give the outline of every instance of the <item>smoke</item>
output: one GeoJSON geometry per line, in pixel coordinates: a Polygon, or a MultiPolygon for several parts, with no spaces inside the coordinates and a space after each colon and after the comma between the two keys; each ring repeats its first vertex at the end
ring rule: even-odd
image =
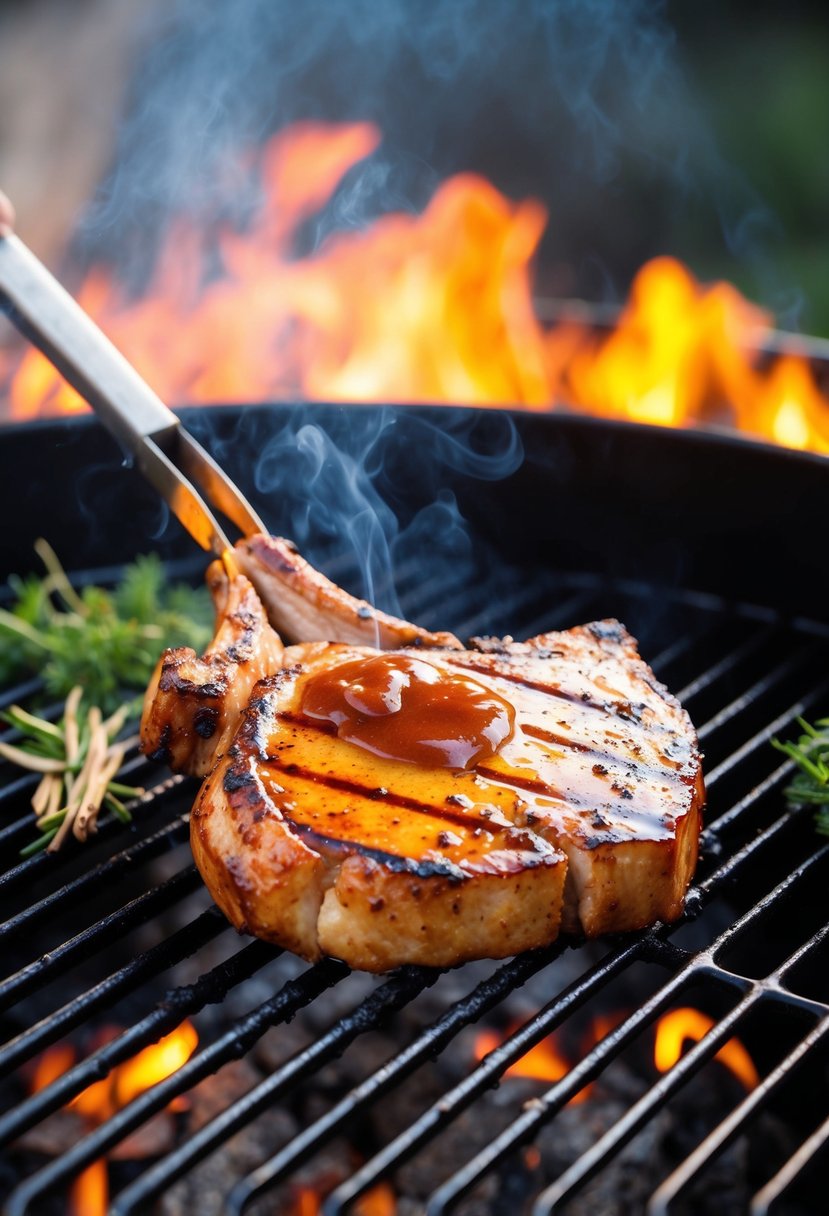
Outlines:
{"type": "MultiPolygon", "coordinates": [[[[260,203],[255,154],[270,134],[299,119],[374,122],[385,136],[379,150],[348,172],[328,205],[303,228],[298,253],[317,246],[336,229],[362,227],[386,210],[422,210],[439,180],[462,169],[481,172],[512,198],[541,195],[553,218],[542,249],[540,279],[578,294],[619,299],[635,269],[654,253],[677,208],[689,207],[720,227],[724,243],[748,257],[760,258],[769,226],[761,204],[721,159],[684,74],[664,5],[656,0],[234,0],[176,0],[134,75],[110,174],[89,209],[79,230],[77,252],[84,261],[106,254],[124,278],[139,287],[172,220],[185,213],[206,230],[230,223],[242,229],[260,203]]],[[[403,440],[401,416],[390,410],[365,412],[350,407],[324,428],[301,410],[257,448],[256,491],[274,501],[279,528],[305,547],[327,540],[360,556],[363,596],[383,602],[391,569],[415,548],[465,571],[472,552],[461,511],[440,476],[446,469],[477,479],[507,475],[521,462],[520,445],[509,425],[476,447],[471,424],[412,422],[403,440]],[[411,513],[400,487],[418,479],[419,509],[411,513]]]]}
{"type": "Polygon", "coordinates": [[[319,0],[180,0],[166,8],[164,21],[134,73],[110,173],[82,221],[77,248],[84,260],[106,251],[138,284],[171,217],[185,212],[206,227],[229,220],[241,226],[259,200],[250,155],[271,133],[299,119],[375,122],[385,136],[379,152],[349,174],[307,238],[313,246],[336,227],[360,227],[385,210],[421,210],[441,178],[462,170],[480,171],[511,197],[542,196],[553,218],[543,251],[549,262],[571,266],[572,287],[590,295],[596,265],[622,288],[645,257],[665,250],[648,246],[690,195],[712,223],[734,231],[743,213],[758,206],[718,157],[698,104],[686,81],[664,4],[649,0],[319,0]]]}
{"type": "Polygon", "coordinates": [[[231,436],[221,441],[211,431],[209,411],[188,422],[229,468],[253,466],[253,488],[267,526],[293,539],[306,554],[349,570],[356,565],[359,579],[350,589],[388,611],[400,613],[394,574],[414,562],[432,578],[450,578],[455,586],[469,580],[486,550],[484,540],[473,541],[453,489],[460,484],[501,480],[515,472],[523,462],[523,448],[511,415],[498,411],[479,413],[456,409],[346,406],[334,408],[296,405],[277,413],[253,409],[241,411],[231,436]]]}

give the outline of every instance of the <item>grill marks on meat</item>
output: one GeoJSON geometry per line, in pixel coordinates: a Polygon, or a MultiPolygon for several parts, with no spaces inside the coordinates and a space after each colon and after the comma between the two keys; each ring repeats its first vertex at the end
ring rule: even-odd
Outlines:
{"type": "MultiPolygon", "coordinates": [[[[657,920],[675,920],[681,913],[684,895],[696,865],[704,792],[700,754],[690,718],[638,655],[635,641],[617,621],[604,621],[503,646],[502,652],[485,656],[494,689],[515,701],[520,729],[480,773],[489,780],[502,781],[525,792],[526,806],[521,822],[564,851],[569,861],[563,928],[596,934],[641,928],[657,920]]],[[[448,661],[483,673],[482,658],[466,651],[448,661]]]]}
{"type": "Polygon", "coordinates": [[[191,838],[196,862],[217,902],[235,925],[313,959],[330,953],[359,968],[380,972],[405,962],[444,966],[483,956],[501,957],[554,941],[560,923],[566,867],[563,854],[533,833],[514,827],[502,808],[513,811],[514,793],[503,788],[492,801],[477,788],[475,774],[387,761],[305,720],[299,710],[304,681],[323,665],[356,657],[354,648],[325,644],[305,647],[301,661],[261,684],[229,755],[222,758],[202,791],[193,815],[191,838]]]}
{"type": "MultiPolygon", "coordinates": [[[[560,929],[589,935],[634,929],[679,916],[696,861],[704,793],[697,741],[688,716],[638,655],[635,642],[617,621],[604,621],[518,643],[510,639],[481,639],[469,650],[433,642],[418,657],[452,680],[463,674],[515,707],[515,730],[493,755],[464,769],[394,761],[340,737],[332,721],[309,716],[302,694],[313,677],[381,654],[377,649],[340,640],[310,642],[283,650],[247,580],[221,578],[221,566],[212,576],[220,623],[215,642],[201,661],[190,651],[167,651],[148,695],[142,732],[145,751],[164,747],[174,766],[199,775],[212,768],[192,815],[191,838],[195,859],[212,895],[234,925],[312,959],[330,953],[357,967],[380,972],[405,962],[447,966],[477,957],[500,957],[552,942],[560,929]],[[206,707],[217,713],[217,729],[209,739],[200,733],[198,716],[206,707]]],[[[350,629],[355,601],[341,593],[327,621],[338,639],[337,610],[350,629]]]]}
{"type": "Polygon", "coordinates": [[[421,766],[384,758],[339,738],[329,725],[302,714],[302,691],[315,674],[378,652],[337,644],[314,644],[285,651],[286,669],[260,686],[235,743],[207,782],[194,814],[192,836],[197,863],[221,907],[235,924],[313,958],[329,952],[360,968],[381,971],[405,961],[446,965],[481,956],[499,957],[554,940],[559,927],[591,936],[677,918],[695,865],[703,795],[699,752],[689,718],[638,656],[633,639],[617,623],[600,623],[519,643],[505,642],[497,654],[433,650],[427,661],[449,673],[463,667],[516,706],[517,730],[494,757],[467,770],[421,766]],[[283,899],[273,874],[282,874],[289,853],[305,872],[301,899],[283,899]],[[228,849],[233,859],[230,883],[225,876],[228,849]]]}

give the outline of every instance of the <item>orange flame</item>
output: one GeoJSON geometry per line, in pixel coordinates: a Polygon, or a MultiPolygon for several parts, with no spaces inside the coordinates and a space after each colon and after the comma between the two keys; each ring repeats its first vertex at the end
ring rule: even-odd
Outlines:
{"type": "MultiPolygon", "coordinates": [[[[664,1015],[657,1024],[654,1048],[654,1062],[660,1073],[669,1070],[680,1058],[686,1044],[700,1041],[714,1025],[713,1019],[693,1008],[679,1008],[664,1015]]],[[[749,1091],[759,1085],[759,1076],[751,1058],[743,1044],[737,1038],[732,1038],[717,1052],[715,1058],[732,1071],[749,1091]]]]}
{"type": "Polygon", "coordinates": [[[386,1183],[378,1183],[367,1191],[357,1200],[352,1209],[357,1216],[394,1216],[396,1209],[396,1204],[394,1192],[391,1186],[386,1183]]]}
{"type": "MultiPolygon", "coordinates": [[[[367,1191],[354,1202],[352,1209],[356,1216],[395,1216],[396,1208],[395,1193],[388,1183],[378,1183],[367,1191]]],[[[293,1191],[291,1216],[318,1216],[321,1211],[324,1198],[322,1191],[310,1186],[296,1186],[293,1191]]]]}
{"type": "Polygon", "coordinates": [[[322,1205],[322,1197],[314,1188],[307,1186],[299,1186],[294,1189],[293,1195],[292,1216],[319,1216],[322,1205]]]}
{"type": "MultiPolygon", "coordinates": [[[[553,1032],[533,1046],[505,1070],[504,1077],[523,1077],[548,1082],[558,1081],[570,1071],[576,1061],[567,1057],[560,1043],[558,1032],[553,1032]]],[[[476,1036],[473,1049],[474,1057],[477,1062],[497,1047],[518,1028],[519,1023],[513,1023],[503,1034],[491,1029],[481,1029],[476,1036]]],[[[581,1051],[584,1055],[611,1030],[621,1020],[622,1014],[614,1016],[601,1015],[592,1019],[581,1046],[581,1051]]],[[[589,1098],[592,1088],[589,1083],[570,1100],[570,1104],[582,1103],[589,1098]]]]}
{"type": "MultiPolygon", "coordinates": [[[[759,364],[758,347],[772,320],[725,282],[703,287],[678,261],[659,257],[641,269],[615,331],[602,340],[591,328],[570,322],[545,331],[533,310],[533,259],[548,216],[538,201],[510,202],[484,179],[467,173],[440,185],[422,215],[386,214],[365,231],[339,232],[306,257],[295,256],[300,226],[327,202],[348,169],[374,151],[381,137],[373,125],[299,123],[277,134],[261,152],[241,154],[230,168],[237,176],[258,174],[263,203],[244,233],[230,227],[208,235],[182,219],[172,224],[143,297],[133,300],[104,266],[95,267],[79,288],[78,299],[164,399],[172,404],[288,400],[439,402],[549,409],[558,406],[606,416],[671,426],[730,425],[782,444],[829,453],[829,403],[819,390],[807,361],[794,355],[759,364]]],[[[41,355],[27,352],[8,390],[11,416],[20,419],[86,408],[41,355]]]]}
{"type": "MultiPolygon", "coordinates": [[[[507,1068],[503,1076],[522,1077],[551,1082],[557,1081],[567,1073],[571,1065],[559,1049],[555,1034],[548,1036],[533,1046],[522,1056],[507,1068]]],[[[479,1060],[500,1045],[507,1036],[500,1034],[494,1030],[489,1029],[480,1031],[475,1040],[474,1057],[479,1060]]],[[[575,1097],[581,1101],[584,1095],[583,1091],[575,1097]]]]}
{"type": "MultiPolygon", "coordinates": [[[[131,1059],[117,1066],[106,1078],[92,1084],[71,1100],[67,1107],[84,1116],[93,1127],[102,1123],[144,1091],[176,1072],[192,1055],[198,1042],[197,1032],[190,1022],[186,1021],[156,1043],[144,1049],[131,1059]]],[[[69,1196],[69,1216],[105,1216],[109,1200],[107,1161],[100,1159],[85,1169],[75,1180],[69,1196]]],[[[32,1092],[37,1092],[53,1082],[74,1064],[77,1055],[72,1047],[64,1044],[49,1048],[37,1061],[32,1081],[32,1092]]]]}
{"type": "Polygon", "coordinates": [[[69,1196],[69,1216],[106,1216],[109,1200],[109,1183],[107,1165],[105,1159],[99,1159],[83,1171],[76,1179],[71,1188],[69,1196]]]}

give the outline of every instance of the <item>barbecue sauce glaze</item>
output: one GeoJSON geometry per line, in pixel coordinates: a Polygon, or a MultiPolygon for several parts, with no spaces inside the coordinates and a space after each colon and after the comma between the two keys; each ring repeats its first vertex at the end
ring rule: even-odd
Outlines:
{"type": "Polygon", "coordinates": [[[312,675],[303,688],[301,711],[306,716],[333,724],[339,737],[386,758],[422,765],[466,769],[493,756],[514,732],[515,708],[491,689],[465,675],[450,673],[418,658],[399,654],[382,654],[349,662],[312,675]]]}

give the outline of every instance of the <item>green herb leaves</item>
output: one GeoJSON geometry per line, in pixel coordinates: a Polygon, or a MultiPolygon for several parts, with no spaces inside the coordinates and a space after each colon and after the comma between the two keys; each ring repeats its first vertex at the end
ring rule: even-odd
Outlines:
{"type": "Polygon", "coordinates": [[[90,585],[76,592],[50,547],[41,539],[35,547],[46,569],[45,577],[11,578],[14,599],[10,609],[0,609],[0,684],[7,684],[31,671],[42,676],[49,696],[65,698],[76,683],[83,686],[85,700],[109,714],[123,701],[123,689],[144,689],[162,650],[167,646],[190,645],[200,653],[211,637],[212,611],[207,593],[181,584],[168,585],[162,562],[154,555],[140,557],[125,569],[121,582],[112,590],[90,585]]]}
{"type": "Polygon", "coordinates": [[[817,831],[829,836],[829,719],[820,719],[813,726],[801,718],[797,718],[803,733],[796,742],[772,739],[773,746],[790,758],[800,770],[785,790],[785,795],[790,805],[813,804],[817,809],[815,819],[817,831]]]}
{"type": "Polygon", "coordinates": [[[201,653],[212,635],[212,608],[206,591],[168,583],[162,562],[154,555],[139,558],[125,569],[120,583],[112,590],[96,586],[74,589],[51,547],[42,539],[34,546],[45,568],[45,576],[10,579],[13,600],[9,608],[0,609],[0,684],[7,684],[33,671],[43,679],[46,697],[65,699],[63,714],[56,724],[17,705],[0,714],[16,734],[0,740],[0,757],[42,776],[31,801],[40,837],[21,851],[24,857],[45,848],[55,851],[70,834],[80,841],[95,831],[102,806],[123,820],[131,819],[126,803],[144,792],[115,780],[128,748],[138,741],[119,737],[128,725],[135,727],[141,711],[141,696],[134,696],[135,689],[144,692],[163,648],[188,644],[201,653]]]}

